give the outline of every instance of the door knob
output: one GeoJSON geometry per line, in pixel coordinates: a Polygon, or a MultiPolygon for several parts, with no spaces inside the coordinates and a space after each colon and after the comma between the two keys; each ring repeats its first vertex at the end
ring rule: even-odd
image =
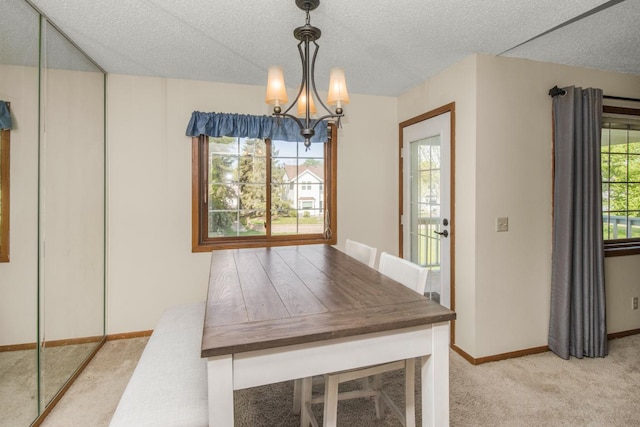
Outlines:
{"type": "Polygon", "coordinates": [[[443,232],[434,231],[434,233],[435,233],[442,236],[446,238],[449,235],[448,230],[444,230],[443,232]]]}

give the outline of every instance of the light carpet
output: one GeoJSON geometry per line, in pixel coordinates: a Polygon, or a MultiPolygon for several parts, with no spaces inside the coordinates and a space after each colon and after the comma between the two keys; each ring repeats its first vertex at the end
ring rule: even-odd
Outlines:
{"type": "MultiPolygon", "coordinates": [[[[450,426],[640,426],[640,334],[610,341],[610,355],[605,358],[564,361],[551,353],[546,353],[473,366],[454,352],[450,352],[450,426]]],[[[108,426],[109,421],[146,342],[146,338],[133,339],[107,342],[42,425],[46,427],[57,426],[108,426]]],[[[299,426],[299,416],[291,413],[293,388],[290,381],[235,392],[236,425],[244,427],[269,426],[287,427],[299,426]]],[[[376,420],[373,404],[362,399],[340,402],[338,425],[349,426],[397,426],[401,424],[387,411],[383,420],[376,420]]],[[[385,377],[386,387],[393,395],[403,396],[400,375],[389,375],[385,377]]],[[[417,419],[421,420],[421,410],[418,404],[417,419]]],[[[317,407],[317,414],[321,416],[321,407],[317,407]]]]}

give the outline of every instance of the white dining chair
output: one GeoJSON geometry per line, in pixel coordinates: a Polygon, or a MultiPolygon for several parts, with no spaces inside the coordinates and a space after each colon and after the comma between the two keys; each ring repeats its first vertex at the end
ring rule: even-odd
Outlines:
{"type": "MultiPolygon", "coordinates": [[[[301,402],[301,426],[306,427],[310,424],[315,427],[319,427],[310,405],[317,403],[324,403],[323,427],[332,427],[336,425],[337,419],[337,404],[339,400],[357,398],[374,397],[376,416],[380,420],[386,404],[405,427],[415,427],[415,358],[329,374],[325,375],[325,388],[324,395],[314,397],[311,392],[312,378],[304,378],[300,386],[301,402]],[[392,401],[382,388],[382,373],[393,371],[404,369],[405,397],[404,411],[392,401]],[[338,392],[339,384],[344,382],[364,379],[367,386],[359,390],[342,393],[338,392]],[[368,377],[373,377],[373,387],[369,385],[368,377]]],[[[427,268],[382,251],[380,258],[378,271],[422,295],[425,289],[428,273],[427,268]]]]}
{"type": "Polygon", "coordinates": [[[345,253],[359,261],[367,265],[372,268],[376,267],[375,266],[375,262],[377,251],[377,249],[373,247],[367,245],[350,239],[346,239],[345,248],[345,253]]]}
{"type": "MultiPolygon", "coordinates": [[[[375,268],[375,261],[377,253],[377,248],[365,244],[351,239],[346,239],[344,252],[351,257],[362,263],[367,265],[372,268],[375,268]]],[[[301,389],[302,379],[296,379],[294,382],[294,392],[293,409],[294,413],[300,413],[301,403],[301,389]]],[[[324,377],[319,376],[314,378],[314,384],[319,384],[324,382],[324,377]]]]}

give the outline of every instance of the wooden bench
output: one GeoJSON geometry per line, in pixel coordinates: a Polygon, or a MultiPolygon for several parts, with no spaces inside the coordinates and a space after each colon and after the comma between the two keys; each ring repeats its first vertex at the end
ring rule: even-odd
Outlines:
{"type": "Polygon", "coordinates": [[[173,427],[177,426],[188,427],[208,426],[207,373],[206,359],[202,359],[200,355],[205,308],[204,302],[173,307],[166,310],[150,338],[118,405],[109,427],[173,427]]]}

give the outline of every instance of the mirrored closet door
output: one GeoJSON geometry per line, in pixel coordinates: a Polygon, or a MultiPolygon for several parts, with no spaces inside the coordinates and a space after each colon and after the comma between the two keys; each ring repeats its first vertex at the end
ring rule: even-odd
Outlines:
{"type": "Polygon", "coordinates": [[[6,262],[0,262],[0,407],[0,426],[29,426],[50,408],[60,394],[105,340],[105,73],[26,0],[6,0],[0,17],[0,100],[9,103],[11,112],[10,147],[10,253],[6,262]]]}

